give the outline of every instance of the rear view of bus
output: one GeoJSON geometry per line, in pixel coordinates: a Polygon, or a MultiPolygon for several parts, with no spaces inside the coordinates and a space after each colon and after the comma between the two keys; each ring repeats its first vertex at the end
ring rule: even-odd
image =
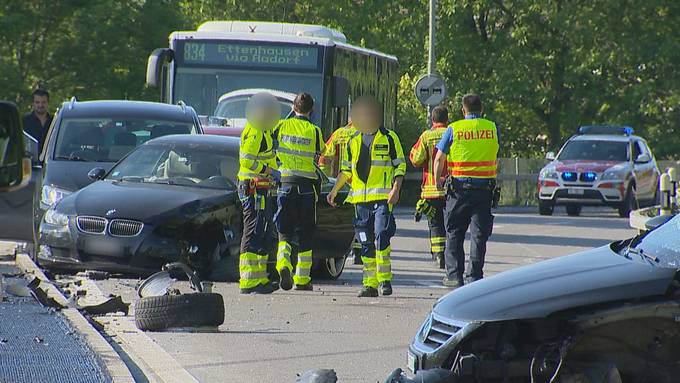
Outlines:
{"type": "Polygon", "coordinates": [[[147,70],[147,86],[160,86],[161,101],[172,103],[181,100],[194,107],[200,115],[215,115],[224,119],[228,127],[243,124],[245,100],[251,95],[263,90],[270,90],[284,106],[284,118],[296,93],[305,92],[312,94],[316,102],[312,120],[324,130],[325,135],[347,122],[348,106],[352,99],[364,94],[375,95],[385,106],[385,126],[393,129],[396,124],[396,104],[398,77],[396,57],[348,44],[344,35],[338,31],[324,26],[263,22],[227,21],[211,21],[203,24],[195,31],[180,31],[171,33],[169,48],[156,49],[149,58],[147,70]]]}

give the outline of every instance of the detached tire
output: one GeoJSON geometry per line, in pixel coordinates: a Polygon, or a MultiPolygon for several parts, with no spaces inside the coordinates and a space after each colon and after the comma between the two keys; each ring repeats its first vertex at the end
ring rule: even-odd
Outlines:
{"type": "Polygon", "coordinates": [[[191,294],[169,295],[140,298],[135,304],[135,323],[140,330],[149,331],[157,331],[175,327],[186,327],[219,326],[224,322],[225,311],[222,295],[214,293],[193,293],[191,294]]]}

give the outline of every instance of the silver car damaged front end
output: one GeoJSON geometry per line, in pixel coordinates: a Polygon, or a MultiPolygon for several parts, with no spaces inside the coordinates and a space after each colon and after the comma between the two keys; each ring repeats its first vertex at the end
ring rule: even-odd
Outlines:
{"type": "Polygon", "coordinates": [[[456,350],[463,340],[464,340],[476,330],[483,326],[484,322],[466,322],[444,317],[431,312],[420,327],[409,348],[408,353],[408,368],[414,373],[419,370],[437,368],[450,368],[453,364],[456,350]]]}

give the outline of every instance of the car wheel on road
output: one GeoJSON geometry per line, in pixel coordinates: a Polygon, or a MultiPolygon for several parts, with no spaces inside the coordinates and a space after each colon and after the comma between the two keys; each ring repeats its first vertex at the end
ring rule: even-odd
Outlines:
{"type": "Polygon", "coordinates": [[[339,278],[342,273],[344,269],[346,260],[351,252],[351,249],[342,256],[338,258],[328,258],[321,261],[315,268],[315,273],[319,277],[323,279],[328,279],[335,280],[339,278]]]}
{"type": "Polygon", "coordinates": [[[567,214],[570,216],[579,216],[581,212],[582,208],[582,206],[580,205],[567,205],[566,208],[567,214]]]}
{"type": "Polygon", "coordinates": [[[631,184],[628,188],[626,192],[624,200],[618,208],[618,213],[620,217],[624,218],[628,218],[631,211],[637,209],[638,207],[636,196],[636,192],[635,185],[631,184]]]}
{"type": "Polygon", "coordinates": [[[188,294],[153,296],[140,298],[135,304],[135,323],[140,330],[151,331],[160,331],[168,328],[185,327],[220,326],[224,321],[225,310],[222,295],[215,293],[193,293],[188,294]]]}
{"type": "Polygon", "coordinates": [[[539,214],[545,216],[549,216],[553,214],[554,210],[554,205],[551,201],[547,201],[539,200],[538,204],[539,210],[539,214]]]}

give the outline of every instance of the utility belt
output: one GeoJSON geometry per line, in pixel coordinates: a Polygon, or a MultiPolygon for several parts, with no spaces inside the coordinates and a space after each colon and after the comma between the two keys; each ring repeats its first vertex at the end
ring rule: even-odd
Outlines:
{"type": "Polygon", "coordinates": [[[262,178],[257,178],[255,179],[243,180],[239,182],[239,188],[241,192],[245,195],[250,196],[257,194],[268,194],[270,190],[275,189],[276,187],[276,182],[273,180],[262,178]]]}
{"type": "Polygon", "coordinates": [[[491,192],[491,204],[493,208],[498,207],[501,192],[501,188],[495,179],[490,179],[486,182],[472,181],[456,178],[449,176],[446,180],[444,189],[447,194],[454,194],[457,192],[472,190],[489,191],[491,192]]]}

